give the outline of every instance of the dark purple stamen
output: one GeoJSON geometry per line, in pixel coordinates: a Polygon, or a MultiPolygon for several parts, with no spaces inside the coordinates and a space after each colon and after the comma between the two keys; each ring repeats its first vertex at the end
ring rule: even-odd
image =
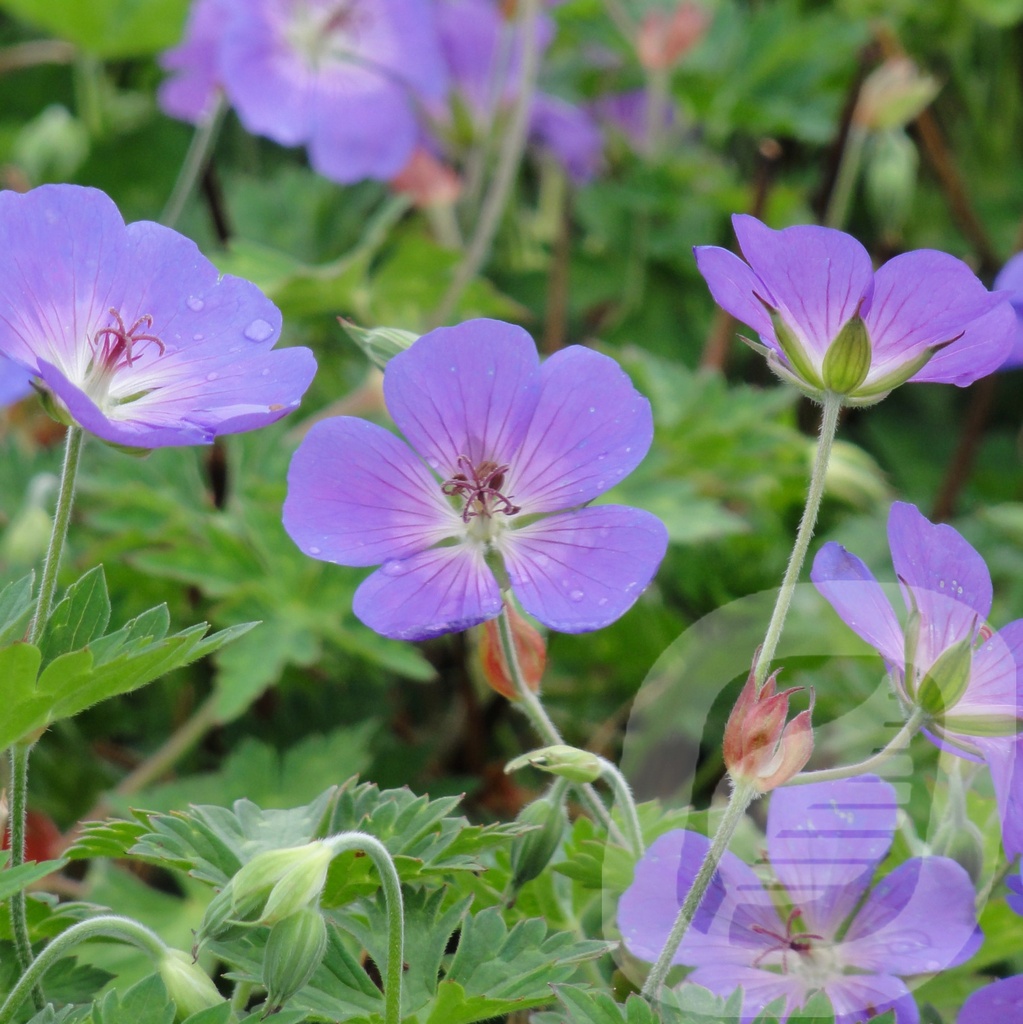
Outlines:
{"type": "Polygon", "coordinates": [[[465,502],[461,515],[463,522],[468,523],[473,516],[481,515],[489,517],[498,512],[508,515],[514,515],[520,511],[520,507],[515,505],[500,491],[509,465],[500,465],[488,460],[475,466],[467,456],[459,455],[457,465],[463,471],[456,474],[442,485],[444,495],[464,497],[465,502]]]}
{"type": "Polygon", "coordinates": [[[148,314],[142,315],[127,329],[118,310],[110,308],[110,313],[117,325],[98,330],[93,340],[94,361],[107,368],[116,369],[123,365],[132,366],[135,356],[133,346],[146,342],[154,344],[158,347],[160,356],[165,353],[166,347],[158,336],[142,331],[152,327],[153,317],[148,314]]]}

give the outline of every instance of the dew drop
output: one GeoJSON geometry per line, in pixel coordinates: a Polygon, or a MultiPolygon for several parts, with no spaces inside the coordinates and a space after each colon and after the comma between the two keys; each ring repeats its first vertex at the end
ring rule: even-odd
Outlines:
{"type": "Polygon", "coordinates": [[[592,414],[593,412],[594,414],[596,410],[595,407],[591,406],[588,411],[592,414]]]}
{"type": "Polygon", "coordinates": [[[265,377],[269,375],[270,373],[270,369],[268,368],[264,368],[261,372],[261,376],[265,377]]]}
{"type": "Polygon", "coordinates": [[[569,596],[572,601],[577,603],[583,600],[585,596],[583,590],[575,589],[570,592],[569,596]]]}
{"type": "Polygon", "coordinates": [[[945,587],[945,582],[944,580],[940,580],[939,583],[939,587],[942,589],[946,588],[945,587]]]}
{"type": "Polygon", "coordinates": [[[256,319],[249,324],[245,329],[243,333],[248,340],[255,342],[261,342],[265,341],[273,335],[274,329],[272,325],[263,319],[256,319]]]}
{"type": "Polygon", "coordinates": [[[957,594],[962,595],[963,593],[963,588],[964,587],[960,586],[957,589],[957,594]]]}
{"type": "Polygon", "coordinates": [[[193,341],[202,341],[204,338],[204,334],[198,333],[193,335],[193,341]]]}
{"type": "Polygon", "coordinates": [[[607,458],[607,454],[608,453],[604,452],[598,455],[598,461],[602,461],[606,459],[607,458]]]}
{"type": "Polygon", "coordinates": [[[321,554],[321,549],[316,546],[311,546],[307,549],[309,555],[315,556],[321,554]]]}
{"type": "Polygon", "coordinates": [[[632,446],[626,446],[624,450],[626,453],[630,453],[632,450],[632,446]]]}
{"type": "Polygon", "coordinates": [[[435,470],[439,470],[440,466],[439,461],[435,458],[430,457],[426,460],[428,465],[435,470]]]}
{"type": "Polygon", "coordinates": [[[598,601],[598,606],[603,607],[608,603],[608,597],[601,597],[598,601]]]}
{"type": "Polygon", "coordinates": [[[200,298],[193,296],[188,298],[186,303],[189,309],[195,312],[200,312],[204,307],[204,301],[200,298]]]}
{"type": "Polygon", "coordinates": [[[547,566],[550,562],[550,558],[544,554],[538,554],[535,559],[536,565],[543,567],[547,566]]]}
{"type": "Polygon", "coordinates": [[[207,374],[206,379],[208,381],[213,381],[217,379],[219,375],[215,372],[211,372],[207,374]]]}
{"type": "Polygon", "coordinates": [[[398,560],[391,560],[382,564],[380,571],[385,575],[393,577],[399,576],[403,574],[405,570],[403,563],[398,560]]]}

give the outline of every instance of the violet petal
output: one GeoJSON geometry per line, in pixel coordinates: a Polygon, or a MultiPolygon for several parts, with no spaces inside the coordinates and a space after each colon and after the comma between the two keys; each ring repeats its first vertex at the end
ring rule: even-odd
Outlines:
{"type": "Polygon", "coordinates": [[[572,633],[588,632],[606,626],[625,613],[652,579],[667,548],[667,531],[659,519],[644,510],[612,505],[594,506],[552,516],[500,536],[499,544],[513,589],[523,608],[551,629],[572,633]]]}

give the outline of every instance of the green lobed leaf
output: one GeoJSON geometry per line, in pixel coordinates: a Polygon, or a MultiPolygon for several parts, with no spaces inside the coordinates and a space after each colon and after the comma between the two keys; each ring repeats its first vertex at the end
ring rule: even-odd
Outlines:
{"type": "Polygon", "coordinates": [[[153,974],[136,983],[121,995],[114,991],[108,992],[94,1007],[92,1017],[93,1024],[169,1024],[174,1024],[175,1008],[160,977],[153,974]]]}
{"type": "Polygon", "coordinates": [[[6,868],[0,871],[0,903],[35,882],[60,869],[65,865],[67,859],[58,859],[39,862],[30,861],[12,868],[5,867],[9,858],[9,851],[3,851],[0,855],[0,868],[6,868]]]}
{"type": "Polygon", "coordinates": [[[45,664],[63,654],[84,648],[104,633],[109,622],[111,608],[103,566],[99,565],[87,572],[66,590],[65,595],[53,609],[39,642],[45,664]]]}
{"type": "Polygon", "coordinates": [[[8,584],[0,591],[0,648],[22,637],[27,627],[33,608],[33,574],[28,575],[8,584]]]}

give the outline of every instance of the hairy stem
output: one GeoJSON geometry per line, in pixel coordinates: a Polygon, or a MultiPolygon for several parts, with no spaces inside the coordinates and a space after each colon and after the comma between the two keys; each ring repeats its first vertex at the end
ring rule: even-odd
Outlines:
{"type": "Polygon", "coordinates": [[[622,814],[627,838],[635,856],[640,858],[645,850],[641,826],[633,793],[623,773],[615,764],[599,755],[595,755],[601,767],[602,777],[611,787],[622,814]]]}
{"type": "Polygon", "coordinates": [[[754,787],[746,783],[738,783],[733,790],[709,849],[685,898],[659,957],[647,978],[641,993],[648,1000],[656,999],[671,967],[674,957],[683,938],[697,911],[705,893],[736,829],[749,805],[758,794],[754,787]]]}
{"type": "Polygon", "coordinates": [[[330,844],[335,855],[342,852],[353,850],[364,852],[373,860],[381,878],[387,911],[388,923],[388,955],[385,974],[385,996],[384,1024],[400,1024],[404,962],[404,928],[403,905],[400,880],[393,861],[385,846],[377,839],[369,834],[358,832],[347,832],[330,837],[325,841],[330,844]]]}
{"type": "MultiPolygon", "coordinates": [[[[518,697],[517,705],[529,719],[535,731],[547,745],[565,745],[565,741],[544,708],[537,694],[532,691],[526,682],[519,663],[506,604],[498,619],[500,640],[505,661],[518,697]]],[[[605,826],[610,836],[623,845],[629,845],[625,837],[614,821],[600,797],[590,784],[578,785],[578,791],[583,802],[592,815],[605,826]]]]}
{"type": "Polygon", "coordinates": [[[534,95],[540,56],[539,17],[540,0],[523,0],[520,10],[523,38],[520,87],[499,152],[494,176],[481,208],[475,232],[446,292],[430,320],[434,326],[445,323],[452,313],[467,286],[476,276],[486,259],[520,165],[525,148],[529,119],[534,95]]]}
{"type": "Polygon", "coordinates": [[[758,692],[762,687],[777,648],[795,589],[813,534],[824,490],[826,473],[836,432],[842,397],[831,392],[825,392],[818,443],[805,505],[792,551],[754,672],[758,692]]]}
{"type": "Polygon", "coordinates": [[[875,770],[896,754],[900,753],[907,748],[913,736],[917,733],[927,717],[925,713],[919,709],[915,709],[899,731],[888,744],[872,756],[852,765],[799,772],[788,781],[785,785],[799,785],[818,782],[833,781],[853,777],[875,770]]]}
{"type": "Polygon", "coordinates": [[[27,968],[0,1008],[0,1024],[10,1024],[18,1010],[32,991],[36,990],[46,971],[79,944],[91,938],[109,938],[129,943],[158,960],[166,954],[167,947],[157,934],[133,919],[116,915],[103,915],[74,924],[55,938],[51,942],[27,968]]]}
{"type": "Polygon", "coordinates": [[[168,227],[173,227],[178,220],[189,197],[207,165],[221,127],[227,107],[224,97],[219,95],[213,108],[197,126],[170,196],[161,215],[161,223],[168,227]]]}

